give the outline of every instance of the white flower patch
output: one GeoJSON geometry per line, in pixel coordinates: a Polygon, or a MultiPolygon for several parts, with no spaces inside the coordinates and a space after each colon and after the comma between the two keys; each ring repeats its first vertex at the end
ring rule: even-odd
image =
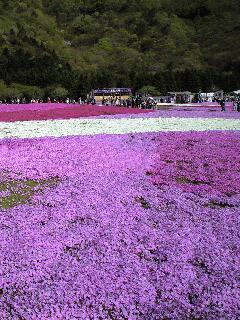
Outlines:
{"type": "Polygon", "coordinates": [[[236,119],[206,118],[174,118],[142,118],[128,119],[124,118],[120,119],[81,119],[59,120],[35,121],[30,121],[6,123],[0,123],[0,139],[7,138],[30,138],[53,137],[57,137],[81,135],[112,134],[142,133],[146,132],[187,131],[232,130],[240,130],[240,120],[236,119]]]}

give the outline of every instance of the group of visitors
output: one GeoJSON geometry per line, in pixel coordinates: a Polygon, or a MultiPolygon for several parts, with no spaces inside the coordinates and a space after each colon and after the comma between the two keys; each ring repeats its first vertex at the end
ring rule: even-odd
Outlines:
{"type": "Polygon", "coordinates": [[[107,106],[126,107],[131,108],[150,109],[154,109],[156,107],[157,103],[153,98],[149,97],[145,97],[140,95],[136,95],[136,96],[129,97],[125,99],[119,96],[117,96],[103,97],[101,104],[107,106]]]}
{"type": "Polygon", "coordinates": [[[56,99],[48,97],[47,99],[36,99],[34,98],[28,99],[24,97],[23,98],[19,98],[7,99],[0,100],[0,104],[19,104],[38,103],[58,103],[77,104],[82,104],[87,103],[87,100],[82,100],[81,97],[77,99],[68,98],[64,99],[56,99]]]}
{"type": "Polygon", "coordinates": [[[222,112],[226,111],[226,102],[232,102],[233,104],[233,110],[236,111],[240,112],[240,98],[239,96],[232,99],[231,100],[225,97],[221,99],[217,99],[216,102],[221,106],[221,110],[222,112]]]}
{"type": "Polygon", "coordinates": [[[31,102],[25,98],[13,98],[11,99],[6,99],[0,100],[0,104],[25,104],[31,102]]]}
{"type": "MultiPolygon", "coordinates": [[[[176,99],[172,96],[162,97],[157,99],[153,99],[152,97],[145,95],[137,94],[139,95],[131,96],[124,98],[121,96],[115,95],[103,97],[101,102],[96,100],[94,97],[83,99],[80,97],[77,99],[68,98],[64,99],[54,99],[49,97],[44,100],[32,98],[33,99],[21,98],[16,98],[5,100],[7,99],[0,100],[0,104],[15,104],[38,103],[55,103],[78,104],[90,104],[94,105],[99,104],[105,106],[111,106],[132,108],[147,109],[156,109],[157,103],[170,103],[174,104],[176,99]]],[[[233,102],[233,110],[240,112],[240,95],[232,96],[234,97],[225,95],[222,99],[218,97],[214,97],[211,102],[217,102],[221,107],[221,111],[226,111],[226,102],[233,102]]],[[[184,98],[185,103],[190,103],[189,99],[184,98]]],[[[180,102],[184,103],[183,101],[180,102]]]]}

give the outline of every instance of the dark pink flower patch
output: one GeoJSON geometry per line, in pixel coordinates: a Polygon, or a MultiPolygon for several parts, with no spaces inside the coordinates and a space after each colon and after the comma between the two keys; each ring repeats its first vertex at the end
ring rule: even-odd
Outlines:
{"type": "Polygon", "coordinates": [[[33,105],[20,105],[6,106],[6,111],[2,108],[0,111],[0,121],[7,122],[37,120],[61,119],[65,119],[85,117],[90,117],[103,115],[126,114],[140,114],[149,113],[149,110],[145,110],[129,108],[117,107],[98,106],[86,105],[46,104],[37,104],[33,105]]]}

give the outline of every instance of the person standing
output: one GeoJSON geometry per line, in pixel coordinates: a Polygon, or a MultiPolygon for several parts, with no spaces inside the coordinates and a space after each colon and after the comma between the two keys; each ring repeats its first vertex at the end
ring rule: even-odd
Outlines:
{"type": "Polygon", "coordinates": [[[135,101],[134,97],[132,97],[131,104],[132,108],[135,108],[135,101]]]}
{"type": "Polygon", "coordinates": [[[237,102],[237,111],[240,112],[240,97],[237,102]]]}
{"type": "Polygon", "coordinates": [[[233,101],[233,111],[237,111],[238,103],[237,99],[235,98],[233,101]]]}
{"type": "Polygon", "coordinates": [[[114,102],[115,100],[113,96],[111,96],[107,99],[109,99],[109,105],[112,106],[114,105],[114,102]]]}
{"type": "Polygon", "coordinates": [[[225,104],[225,100],[223,99],[221,99],[220,104],[221,108],[221,112],[225,112],[226,111],[225,104]]]}

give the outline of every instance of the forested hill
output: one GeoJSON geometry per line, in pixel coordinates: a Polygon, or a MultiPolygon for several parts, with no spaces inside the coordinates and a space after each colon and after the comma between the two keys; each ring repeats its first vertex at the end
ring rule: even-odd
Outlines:
{"type": "Polygon", "coordinates": [[[0,95],[23,91],[28,92],[34,90],[40,92],[42,87],[50,90],[65,88],[73,95],[85,94],[93,87],[123,86],[138,89],[147,85],[155,87],[157,91],[164,93],[169,90],[196,90],[200,88],[207,90],[222,88],[228,91],[240,88],[240,11],[239,0],[47,0],[0,0],[0,80],[0,95]]]}

